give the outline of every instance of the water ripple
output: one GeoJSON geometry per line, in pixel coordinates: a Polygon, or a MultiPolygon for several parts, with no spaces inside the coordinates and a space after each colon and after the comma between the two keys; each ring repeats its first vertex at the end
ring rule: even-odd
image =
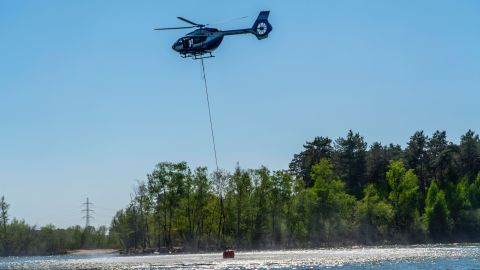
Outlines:
{"type": "Polygon", "coordinates": [[[40,257],[13,257],[0,259],[0,269],[11,270],[29,269],[34,270],[50,269],[55,270],[114,270],[187,269],[330,269],[369,269],[373,268],[382,269],[480,269],[480,245],[475,245],[428,245],[423,246],[393,247],[370,247],[279,251],[237,252],[234,259],[223,259],[221,254],[189,254],[145,256],[117,256],[113,255],[91,256],[80,255],[40,257]]]}

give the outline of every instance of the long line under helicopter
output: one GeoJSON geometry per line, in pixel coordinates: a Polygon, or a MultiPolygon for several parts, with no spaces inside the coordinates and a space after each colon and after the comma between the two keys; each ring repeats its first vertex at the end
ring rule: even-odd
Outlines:
{"type": "Polygon", "coordinates": [[[205,91],[208,109],[209,118],[210,124],[211,134],[213,147],[215,159],[216,168],[217,172],[219,171],[217,154],[216,147],[214,132],[212,119],[211,112],[210,101],[209,99],[208,88],[205,71],[204,63],[204,59],[202,57],[201,59],[202,75],[204,82],[205,91]]]}
{"type": "Polygon", "coordinates": [[[218,48],[223,40],[224,36],[244,34],[252,34],[256,36],[258,40],[266,39],[272,30],[272,27],[268,20],[269,11],[261,11],[258,16],[252,27],[248,28],[229,30],[221,30],[214,28],[206,27],[210,24],[199,24],[182,17],[177,17],[178,19],[192,25],[190,26],[159,28],[154,29],[157,30],[169,30],[178,29],[199,28],[191,32],[180,38],[173,44],[172,49],[179,53],[183,57],[190,57],[201,60],[201,64],[208,110],[212,141],[215,159],[216,170],[219,171],[218,161],[211,110],[204,64],[204,58],[213,57],[212,52],[217,48],[218,48]]]}

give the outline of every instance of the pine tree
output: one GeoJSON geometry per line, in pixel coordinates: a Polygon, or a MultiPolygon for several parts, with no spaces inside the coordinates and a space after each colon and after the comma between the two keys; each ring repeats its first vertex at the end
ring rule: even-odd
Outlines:
{"type": "Polygon", "coordinates": [[[465,134],[461,136],[460,149],[460,157],[462,165],[462,175],[466,175],[472,180],[480,170],[480,139],[478,134],[475,134],[472,130],[468,130],[465,134]]]}
{"type": "Polygon", "coordinates": [[[349,193],[359,198],[361,197],[362,189],[366,181],[366,150],[367,144],[359,133],[353,133],[351,129],[348,133],[346,138],[340,138],[335,141],[335,168],[342,180],[346,182],[349,193]]]}
{"type": "Polygon", "coordinates": [[[375,184],[380,191],[385,195],[388,191],[388,183],[385,179],[385,175],[388,168],[389,161],[387,157],[387,152],[386,147],[382,146],[379,142],[374,142],[370,147],[367,158],[367,168],[368,182],[375,184]]]}
{"type": "Polygon", "coordinates": [[[332,140],[327,137],[315,137],[312,142],[306,142],[303,146],[304,150],[298,154],[295,154],[293,159],[289,165],[290,171],[295,175],[300,178],[304,181],[306,187],[310,187],[314,185],[311,179],[311,172],[313,165],[317,164],[322,158],[330,159],[333,153],[332,140]]]}
{"type": "Polygon", "coordinates": [[[427,152],[428,136],[424,135],[423,131],[417,131],[410,139],[407,146],[405,155],[408,167],[414,170],[419,179],[420,192],[424,193],[428,182],[428,165],[429,165],[427,152]]]}

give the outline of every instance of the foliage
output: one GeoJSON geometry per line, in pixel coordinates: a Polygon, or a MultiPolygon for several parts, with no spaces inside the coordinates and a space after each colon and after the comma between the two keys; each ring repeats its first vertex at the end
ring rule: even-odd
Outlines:
{"type": "Polygon", "coordinates": [[[340,137],[335,142],[335,149],[334,160],[336,172],[346,183],[348,192],[360,199],[363,186],[365,185],[366,179],[366,167],[367,163],[366,160],[367,152],[366,154],[367,144],[359,133],[354,134],[352,130],[350,130],[345,138],[340,137]]]}
{"type": "Polygon", "coordinates": [[[93,227],[82,228],[79,226],[75,226],[64,229],[59,229],[52,225],[47,225],[40,228],[28,225],[24,220],[17,220],[15,217],[7,226],[7,230],[8,234],[2,240],[3,245],[0,250],[4,256],[41,255],[63,254],[70,250],[90,248],[116,248],[116,240],[107,234],[107,227],[101,226],[97,229],[93,227]]]}
{"type": "Polygon", "coordinates": [[[312,142],[306,142],[303,146],[305,150],[295,155],[289,166],[292,173],[300,177],[305,182],[305,186],[309,187],[313,186],[313,182],[311,178],[311,171],[312,167],[316,164],[322,159],[331,159],[333,151],[332,140],[327,137],[315,137],[312,142]]]}
{"type": "Polygon", "coordinates": [[[313,190],[316,196],[313,218],[315,226],[312,228],[315,233],[311,238],[319,241],[326,242],[338,239],[341,236],[349,233],[351,223],[349,221],[353,216],[353,212],[355,204],[355,197],[346,193],[345,183],[339,177],[334,175],[333,170],[333,166],[330,161],[323,159],[313,167],[312,178],[315,182],[313,190]]]}
{"type": "Polygon", "coordinates": [[[468,194],[469,198],[472,208],[480,208],[480,171],[477,176],[475,181],[468,187],[468,194]]]}
{"type": "Polygon", "coordinates": [[[0,199],[0,250],[0,254],[6,256],[4,255],[9,255],[9,251],[10,247],[9,248],[8,222],[9,218],[8,214],[9,204],[5,201],[5,197],[3,195],[0,199]]]}
{"type": "Polygon", "coordinates": [[[9,216],[9,206],[2,196],[0,202],[0,255],[55,254],[78,248],[114,247],[130,253],[150,252],[156,250],[162,252],[179,250],[200,251],[218,250],[230,246],[247,249],[320,247],[326,245],[357,244],[422,243],[430,241],[480,241],[480,138],[471,130],[461,137],[460,145],[449,142],[444,131],[437,131],[430,137],[419,131],[411,137],[405,149],[396,144],[374,143],[369,147],[361,135],[350,130],[344,138],[340,137],[334,142],[327,137],[315,137],[313,141],[304,144],[304,149],[293,157],[289,171],[271,171],[267,168],[245,169],[237,165],[233,172],[219,171],[209,172],[206,167],[190,168],[186,162],[160,162],[143,181],[138,181],[132,193],[130,203],[116,213],[109,228],[83,228],[76,226],[65,229],[56,228],[51,225],[38,228],[9,216]]]}
{"type": "Polygon", "coordinates": [[[391,191],[389,198],[395,210],[395,222],[397,229],[404,230],[409,230],[410,225],[412,224],[416,216],[418,216],[420,195],[419,192],[419,182],[417,177],[412,169],[406,171],[402,161],[391,162],[390,169],[387,173],[387,179],[390,184],[391,191]]]}
{"type": "Polygon", "coordinates": [[[364,189],[364,197],[358,204],[356,211],[356,220],[359,226],[358,230],[360,238],[363,243],[375,243],[388,238],[390,226],[394,216],[394,210],[391,204],[385,200],[382,200],[378,192],[373,184],[368,184],[364,189]]]}
{"type": "Polygon", "coordinates": [[[462,175],[466,175],[470,178],[473,178],[480,170],[480,139],[478,134],[476,134],[470,129],[466,134],[462,135],[459,147],[460,149],[460,156],[459,158],[461,162],[462,171],[461,172],[462,175]]]}
{"type": "Polygon", "coordinates": [[[427,145],[428,147],[429,140],[428,136],[424,135],[423,131],[418,131],[411,137],[405,152],[406,162],[410,168],[412,168],[416,172],[419,177],[419,187],[421,192],[424,193],[427,184],[428,174],[428,165],[429,159],[427,145]]]}
{"type": "Polygon", "coordinates": [[[450,233],[451,227],[450,215],[446,201],[444,191],[440,190],[435,180],[430,185],[427,195],[425,203],[425,220],[427,224],[430,235],[435,239],[443,239],[450,233]]]}

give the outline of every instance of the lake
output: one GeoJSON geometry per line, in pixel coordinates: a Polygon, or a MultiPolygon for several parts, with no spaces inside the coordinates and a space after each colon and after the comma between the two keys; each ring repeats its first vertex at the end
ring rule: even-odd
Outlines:
{"type": "Polygon", "coordinates": [[[416,269],[480,269],[480,244],[463,244],[461,245],[429,245],[390,247],[333,248],[327,249],[276,251],[236,252],[235,259],[223,259],[221,253],[138,256],[100,255],[77,255],[30,257],[9,257],[0,259],[0,269],[64,269],[68,270],[93,269],[133,269],[137,270],[146,269],[399,269],[403,270],[416,269]]]}

